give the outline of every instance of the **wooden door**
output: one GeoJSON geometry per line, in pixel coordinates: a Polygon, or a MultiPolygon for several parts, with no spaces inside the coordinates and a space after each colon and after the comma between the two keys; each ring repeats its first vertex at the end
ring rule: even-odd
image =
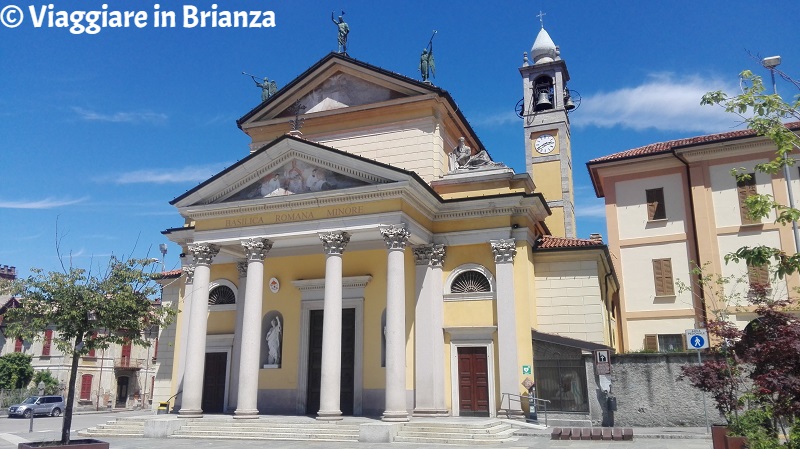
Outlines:
{"type": "Polygon", "coordinates": [[[486,347],[460,347],[458,351],[459,407],[460,416],[489,416],[488,369],[486,347]]]}
{"type": "Polygon", "coordinates": [[[218,353],[206,353],[205,362],[205,368],[203,384],[203,392],[201,406],[202,410],[207,413],[223,413],[224,409],[224,400],[227,359],[227,353],[224,352],[218,353]]]}
{"type": "MultiPolygon", "coordinates": [[[[354,393],[355,332],[355,308],[342,309],[342,335],[340,397],[340,409],[343,415],[353,415],[354,393]]],[[[311,310],[309,322],[309,350],[306,413],[310,415],[316,415],[320,407],[321,371],[323,310],[311,310]]]]}

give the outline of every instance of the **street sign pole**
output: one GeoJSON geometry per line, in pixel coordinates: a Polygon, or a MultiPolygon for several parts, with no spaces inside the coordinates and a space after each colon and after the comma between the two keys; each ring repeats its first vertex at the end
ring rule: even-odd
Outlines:
{"type": "MultiPolygon", "coordinates": [[[[708,414],[706,400],[706,396],[704,391],[702,391],[703,402],[705,419],[706,423],[706,433],[708,434],[710,431],[710,427],[708,414]]],[[[697,351],[698,359],[698,364],[702,364],[701,356],[701,352],[699,348],[697,351]]]]}

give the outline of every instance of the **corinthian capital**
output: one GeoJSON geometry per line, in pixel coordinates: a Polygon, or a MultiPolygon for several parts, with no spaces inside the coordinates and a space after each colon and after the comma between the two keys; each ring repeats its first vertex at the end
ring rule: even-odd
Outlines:
{"type": "Polygon", "coordinates": [[[241,243],[245,250],[245,255],[248,261],[248,262],[257,261],[263,261],[267,254],[273,246],[273,242],[271,240],[264,238],[249,238],[251,239],[242,240],[241,243]]]}
{"type": "Polygon", "coordinates": [[[336,231],[332,232],[320,234],[319,237],[323,244],[323,250],[326,255],[341,255],[344,251],[350,239],[350,234],[343,231],[336,231]]]}
{"type": "Polygon", "coordinates": [[[195,268],[194,266],[183,266],[182,269],[183,273],[185,276],[185,283],[187,284],[191,284],[193,283],[193,279],[195,268]]]}
{"type": "Polygon", "coordinates": [[[197,243],[188,244],[188,249],[194,255],[195,266],[200,265],[211,265],[213,258],[219,253],[219,248],[216,244],[197,243]]]}
{"type": "Polygon", "coordinates": [[[508,263],[512,262],[516,254],[516,247],[514,239],[499,239],[499,240],[490,240],[491,247],[494,254],[495,263],[508,263]]]}
{"type": "Polygon", "coordinates": [[[413,248],[416,265],[428,265],[432,267],[441,267],[443,263],[445,255],[445,245],[441,244],[428,244],[413,248]]]}
{"type": "Polygon", "coordinates": [[[381,228],[380,231],[389,250],[404,250],[410,237],[410,233],[405,226],[405,224],[400,224],[381,228]]]}
{"type": "Polygon", "coordinates": [[[237,262],[237,269],[240,278],[248,276],[247,275],[247,267],[248,263],[247,260],[241,260],[237,262]]]}

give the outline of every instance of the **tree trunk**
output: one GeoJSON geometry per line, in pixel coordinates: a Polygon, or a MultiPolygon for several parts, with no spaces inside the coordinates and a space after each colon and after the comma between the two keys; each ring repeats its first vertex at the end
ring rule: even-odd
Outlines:
{"type": "Polygon", "coordinates": [[[64,413],[62,429],[61,443],[65,445],[69,444],[70,438],[71,426],[75,393],[75,385],[76,381],[78,364],[80,356],[78,350],[74,349],[80,347],[83,340],[83,335],[81,334],[76,338],[73,350],[72,359],[68,384],[68,393],[64,413]]]}

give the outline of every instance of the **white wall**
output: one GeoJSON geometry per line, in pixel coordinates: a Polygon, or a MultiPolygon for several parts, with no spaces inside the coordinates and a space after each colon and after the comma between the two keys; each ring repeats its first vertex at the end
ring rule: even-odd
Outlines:
{"type": "MultiPolygon", "coordinates": [[[[720,253],[722,272],[722,277],[730,277],[735,280],[740,279],[739,283],[729,283],[726,287],[726,293],[729,297],[746,295],[748,285],[747,278],[747,268],[744,262],[736,263],[732,261],[726,264],[724,260],[724,255],[734,252],[740,248],[746,246],[753,247],[763,245],[775,248],[780,248],[779,230],[762,231],[759,227],[749,232],[745,231],[736,234],[718,235],[718,244],[720,253]]],[[[785,282],[772,280],[772,291],[776,298],[785,298],[787,294],[787,287],[785,282]]]]}
{"type": "Polygon", "coordinates": [[[636,238],[661,236],[681,233],[685,232],[685,216],[684,187],[681,174],[674,174],[622,181],[615,184],[617,218],[620,240],[636,238]],[[646,189],[663,188],[667,220],[649,222],[647,208],[646,189]]]}
{"type": "MultiPolygon", "coordinates": [[[[692,292],[680,293],[676,284],[675,289],[675,296],[656,297],[652,260],[670,258],[674,281],[681,280],[686,284],[690,283],[690,270],[687,245],[684,241],[622,248],[620,252],[622,272],[620,277],[624,294],[626,311],[655,311],[693,308],[692,292]]],[[[652,333],[662,333],[653,331],[652,333]]]]}
{"type": "Polygon", "coordinates": [[[538,331],[544,332],[601,344],[605,344],[603,315],[604,311],[596,261],[590,261],[536,262],[536,287],[538,331]]]}
{"type": "Polygon", "coordinates": [[[628,320],[628,345],[630,351],[638,351],[644,349],[644,341],[645,335],[652,334],[685,334],[686,329],[693,329],[697,327],[694,318],[664,318],[662,319],[654,319],[628,320]]]}
{"type": "MultiPolygon", "coordinates": [[[[754,172],[755,164],[766,162],[765,158],[741,163],[728,163],[710,166],[709,171],[716,224],[717,227],[738,226],[742,225],[735,177],[731,176],[731,170],[735,168],[744,168],[743,172],[754,172]]],[[[759,194],[772,194],[771,176],[760,172],[756,172],[756,189],[759,194]]],[[[774,222],[774,213],[767,218],[761,221],[765,222],[774,222]]]]}

